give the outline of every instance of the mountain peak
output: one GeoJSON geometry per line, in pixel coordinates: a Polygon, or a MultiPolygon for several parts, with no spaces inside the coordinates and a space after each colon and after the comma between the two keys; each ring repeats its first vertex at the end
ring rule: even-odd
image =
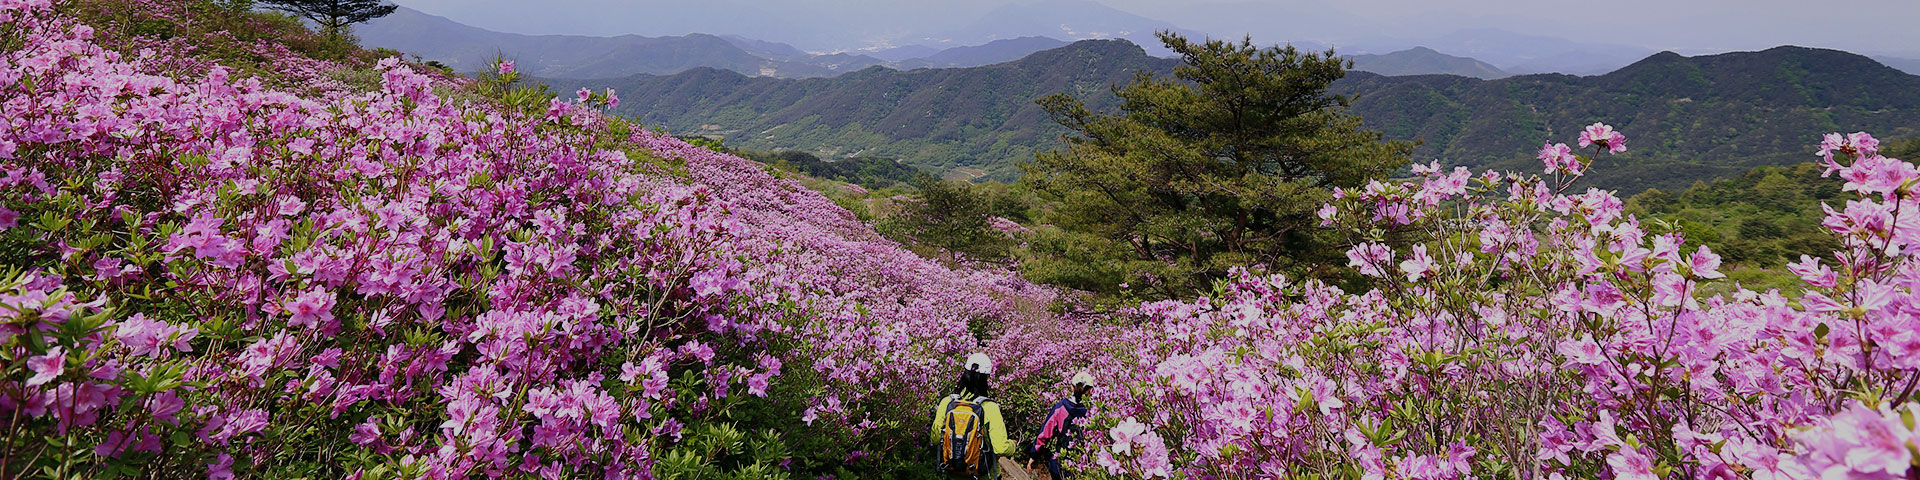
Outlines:
{"type": "Polygon", "coordinates": [[[1062,47],[1038,52],[1021,60],[1026,63],[1052,61],[1061,58],[1088,56],[1104,58],[1146,58],[1150,57],[1142,47],[1126,39],[1088,39],[1073,42],[1062,47]]]}
{"type": "Polygon", "coordinates": [[[1668,62],[1669,61],[1683,61],[1685,57],[1675,52],[1669,50],[1667,51],[1661,51],[1647,57],[1644,61],[1668,62]]]}
{"type": "Polygon", "coordinates": [[[940,35],[946,39],[966,43],[1034,36],[1039,35],[1070,40],[1089,39],[1129,39],[1155,55],[1169,54],[1154,36],[1157,31],[1171,30],[1193,38],[1204,37],[1201,33],[1182,29],[1170,23],[1119,10],[1091,0],[1038,0],[1021,3],[1009,3],[996,8],[966,27],[940,35]]]}
{"type": "Polygon", "coordinates": [[[1415,47],[1410,49],[1379,55],[1357,55],[1346,57],[1354,62],[1354,70],[1365,71],[1384,75],[1395,76],[1430,74],[1444,74],[1486,79],[1495,79],[1511,76],[1499,68],[1472,58],[1447,55],[1426,47],[1415,47]]]}
{"type": "Polygon", "coordinates": [[[1699,101],[1709,99],[1765,104],[1791,104],[1814,108],[1854,107],[1872,110],[1887,108],[1920,108],[1920,78],[1886,66],[1870,58],[1844,51],[1794,46],[1781,46],[1759,51],[1737,52],[1687,57],[1670,52],[1661,52],[1613,72],[1598,77],[1601,82],[1618,90],[1650,95],[1667,95],[1699,101]]]}

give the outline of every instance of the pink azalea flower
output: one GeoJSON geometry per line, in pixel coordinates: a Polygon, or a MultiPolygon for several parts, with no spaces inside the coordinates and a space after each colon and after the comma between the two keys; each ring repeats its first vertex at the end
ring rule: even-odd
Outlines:
{"type": "Polygon", "coordinates": [[[365,422],[355,425],[352,432],[349,437],[350,441],[358,445],[370,445],[380,440],[380,430],[375,418],[370,417],[365,422]]]}
{"type": "Polygon", "coordinates": [[[158,420],[170,422],[177,425],[179,423],[174,420],[175,415],[185,407],[185,401],[176,393],[172,391],[157,393],[148,404],[148,409],[151,415],[158,420]]]}
{"type": "Polygon", "coordinates": [[[1475,448],[1462,443],[1456,443],[1448,448],[1447,468],[1455,478],[1471,477],[1473,468],[1473,459],[1479,451],[1475,448]]]}
{"type": "Polygon", "coordinates": [[[1626,138],[1624,134],[1614,131],[1612,127],[1601,123],[1595,123],[1585,128],[1579,137],[1578,142],[1581,149],[1597,144],[1611,153],[1617,154],[1626,152],[1626,138]]]}
{"type": "Polygon", "coordinates": [[[1111,440],[1110,449],[1114,454],[1123,455],[1133,454],[1133,446],[1136,439],[1148,431],[1147,426],[1129,417],[1108,432],[1111,440]]]}
{"type": "Polygon", "coordinates": [[[295,326],[315,327],[332,322],[334,318],[332,311],[336,294],[321,287],[315,287],[284,306],[290,317],[289,324],[295,326]]]}
{"type": "Polygon", "coordinates": [[[269,415],[264,410],[250,409],[235,413],[225,418],[220,431],[210,436],[211,439],[223,444],[232,439],[264,430],[269,424],[269,415]]]}
{"type": "Polygon", "coordinates": [[[1377,242],[1369,242],[1355,246],[1347,251],[1347,256],[1349,260],[1348,266],[1356,268],[1361,274],[1369,276],[1384,276],[1385,272],[1381,268],[1391,265],[1393,253],[1391,247],[1377,242]]]}
{"type": "Polygon", "coordinates": [[[621,365],[621,373],[619,377],[621,381],[631,384],[634,383],[635,379],[643,377],[646,373],[642,369],[631,362],[626,362],[621,365]]]}
{"type": "Polygon", "coordinates": [[[1654,291],[1651,300],[1655,305],[1672,307],[1687,304],[1691,299],[1689,293],[1693,284],[1682,276],[1676,273],[1664,271],[1656,274],[1653,280],[1654,291]]]}
{"type": "Polygon", "coordinates": [[[1608,361],[1602,349],[1594,340],[1591,334],[1586,334],[1580,339],[1563,341],[1559,347],[1560,353],[1568,358],[1568,360],[1576,364],[1587,365],[1600,365],[1608,361]]]}
{"type": "Polygon", "coordinates": [[[497,73],[500,75],[506,75],[514,73],[516,64],[513,60],[504,60],[497,65],[497,73]]]}
{"type": "Polygon", "coordinates": [[[1856,151],[1858,156],[1863,157],[1872,157],[1877,155],[1879,151],[1880,142],[1869,134],[1865,132],[1858,132],[1847,135],[1847,144],[1853,147],[1856,151]]]}
{"type": "Polygon", "coordinates": [[[678,349],[680,354],[684,357],[690,357],[698,360],[704,364],[711,364],[715,357],[715,351],[709,346],[702,342],[694,341],[683,345],[678,349]]]}
{"type": "Polygon", "coordinates": [[[188,342],[199,335],[196,328],[176,326],[162,321],[147,318],[144,314],[137,313],[120,322],[115,332],[115,337],[130,349],[132,354],[138,356],[152,356],[165,354],[169,350],[181,352],[193,351],[188,342]]]}
{"type": "Polygon", "coordinates": [[[208,470],[208,480],[233,480],[235,476],[232,471],[234,460],[232,456],[226,453],[222,453],[217,456],[215,463],[207,464],[208,470]]]}
{"type": "Polygon", "coordinates": [[[1434,270],[1435,266],[1433,259],[1429,256],[1425,245],[1416,245],[1410,258],[1400,263],[1399,268],[1406,276],[1409,282],[1418,281],[1434,270]]]}
{"type": "Polygon", "coordinates": [[[1607,462],[1616,480],[1660,480],[1652,471],[1653,464],[1647,457],[1634,448],[1623,448],[1608,454],[1607,462]]]}
{"type": "Polygon", "coordinates": [[[1332,225],[1339,210],[1334,205],[1330,204],[1325,204],[1316,211],[1316,215],[1322,220],[1321,225],[1326,226],[1332,225]]]}
{"type": "Polygon", "coordinates": [[[1572,153],[1572,149],[1563,143],[1554,144],[1550,143],[1542,147],[1537,157],[1545,167],[1545,173],[1554,173],[1558,172],[1577,173],[1581,171],[1577,157],[1572,153]]]}
{"type": "Polygon", "coordinates": [[[1719,270],[1721,263],[1721,257],[1713,252],[1707,247],[1703,245],[1690,256],[1691,269],[1695,277],[1709,279],[1716,279],[1726,277],[1719,270]]]}
{"type": "Polygon", "coordinates": [[[748,394],[759,397],[766,397],[769,384],[769,375],[765,374],[757,374],[749,377],[747,382],[748,388],[748,394]]]}
{"type": "Polygon", "coordinates": [[[1886,475],[1878,478],[1898,478],[1906,473],[1913,459],[1908,443],[1913,433],[1896,412],[1888,411],[1877,411],[1855,402],[1845,410],[1833,416],[1828,427],[1803,433],[1796,439],[1810,449],[1801,459],[1819,469],[1835,469],[1850,472],[1862,477],[1886,475]]]}
{"type": "Polygon", "coordinates": [[[28,370],[34,373],[25,383],[30,387],[43,385],[50,382],[64,372],[65,351],[63,347],[56,346],[49,349],[46,354],[27,358],[26,365],[28,370]]]}
{"type": "Polygon", "coordinates": [[[1826,134],[1823,138],[1816,155],[1821,157],[1830,165],[1837,165],[1835,158],[1835,153],[1842,152],[1847,145],[1846,138],[1837,132],[1826,134]]]}

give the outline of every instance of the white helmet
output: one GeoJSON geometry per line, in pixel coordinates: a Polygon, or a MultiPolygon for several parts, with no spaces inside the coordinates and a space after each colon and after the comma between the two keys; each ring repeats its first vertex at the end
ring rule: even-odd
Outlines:
{"type": "Polygon", "coordinates": [[[1089,373],[1083,370],[1075,374],[1070,380],[1070,384],[1076,388],[1084,386],[1089,387],[1095,386],[1095,382],[1093,376],[1089,373]]]}
{"type": "Polygon", "coordinates": [[[994,370],[994,366],[990,358],[983,353],[973,353],[966,359],[965,368],[968,371],[975,372],[987,375],[992,375],[994,370]]]}

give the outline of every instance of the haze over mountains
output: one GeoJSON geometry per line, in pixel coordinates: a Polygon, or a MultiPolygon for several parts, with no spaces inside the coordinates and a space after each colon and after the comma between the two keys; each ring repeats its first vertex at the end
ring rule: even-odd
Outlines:
{"type": "MultiPolygon", "coordinates": [[[[1602,160],[1633,166],[1601,169],[1593,184],[1632,191],[1652,187],[1674,189],[1760,165],[1791,164],[1811,160],[1812,132],[1869,130],[1892,138],[1920,135],[1920,79],[1850,52],[1781,46],[1763,51],[1689,57],[1661,52],[1610,74],[1584,77],[1559,74],[1522,75],[1490,80],[1448,75],[1392,76],[1355,72],[1334,85],[1337,93],[1358,94],[1352,110],[1391,138],[1421,141],[1414,158],[1453,164],[1518,169],[1538,168],[1529,154],[1546,141],[1570,142],[1581,125],[1604,120],[1631,134],[1631,153],[1602,160]]],[[[1177,61],[1148,56],[1139,47],[1120,41],[1083,41],[1008,63],[969,68],[898,71],[874,67],[836,77],[798,80],[752,77],[706,67],[668,76],[638,75],[620,79],[551,81],[561,91],[582,87],[619,89],[624,101],[617,112],[680,134],[724,137],[729,145],[758,149],[798,149],[829,157],[882,156],[948,174],[1010,180],[1020,175],[1016,164],[1056,145],[1062,131],[1032,101],[1046,94],[1069,91],[1097,110],[1115,107],[1107,86],[1130,79],[1135,71],[1169,72],[1177,61]]]]}
{"type": "MultiPolygon", "coordinates": [[[[869,52],[811,53],[787,44],[735,35],[692,34],[662,37],[631,35],[604,37],[573,35],[527,35],[486,30],[404,7],[393,14],[358,27],[355,32],[366,46],[392,49],[440,62],[459,72],[474,72],[490,65],[496,55],[516,60],[522,72],[546,78],[609,78],[640,74],[668,75],[704,66],[750,75],[795,78],[831,76],[877,65],[898,69],[973,67],[1013,61],[1040,51],[1068,45],[1067,41],[1040,35],[994,39],[981,44],[939,48],[928,46],[897,47],[869,52]]],[[[1501,68],[1476,59],[1445,54],[1424,46],[1400,51],[1350,54],[1356,69],[1389,75],[1448,74],[1490,79],[1511,74],[1501,68]]],[[[1155,37],[1143,28],[1172,28],[1136,16],[1114,13],[1115,20],[1093,24],[1127,26],[1110,32],[1081,32],[1063,24],[1059,33],[1122,37],[1158,56],[1168,56],[1155,37]]],[[[1045,28],[998,24],[967,27],[960,35],[969,38],[992,38],[1045,28]]],[[[1596,55],[1569,69],[1590,70],[1614,63],[1624,64],[1633,60],[1596,55]]],[[[1023,11],[1028,7],[997,10],[993,17],[1044,18],[1057,13],[1023,11]]],[[[1463,49],[1471,49],[1478,41],[1463,37],[1450,40],[1463,49]]],[[[1543,62],[1533,57],[1502,57],[1514,61],[1543,62]]],[[[1324,45],[1301,43],[1299,47],[1319,51],[1324,45]]],[[[1571,47],[1564,43],[1544,42],[1545,48],[1571,47]]],[[[1072,5],[1093,9],[1099,4],[1080,2],[1072,5]]],[[[1522,73],[1535,68],[1522,63],[1522,73]]],[[[1368,51],[1357,47],[1342,53],[1368,51]]]]}
{"type": "Polygon", "coordinates": [[[1290,43],[1315,48],[1338,46],[1342,54],[1383,54],[1424,46],[1448,55],[1474,58],[1511,73],[1601,74],[1664,49],[1691,55],[1762,49],[1784,44],[1831,48],[1878,56],[1920,59],[1920,30],[1910,29],[1906,19],[1920,17],[1920,3],[1903,0],[1840,0],[1817,6],[1798,0],[1614,0],[1600,9],[1569,1],[1482,0],[1473,8],[1425,0],[971,0],[819,0],[804,2],[770,2],[763,0],[710,0],[699,2],[612,0],[397,0],[402,5],[490,30],[527,34],[682,36],[695,33],[741,37],[791,45],[808,52],[870,54],[887,62],[920,58],[942,49],[1040,35],[1066,41],[1094,38],[1127,38],[1157,54],[1150,32],[1166,27],[1234,40],[1249,33],[1258,44],[1290,43]],[[899,47],[928,47],[908,56],[888,58],[877,53],[899,47]]]}
{"type": "Polygon", "coordinates": [[[881,62],[870,57],[808,54],[783,44],[753,40],[735,36],[727,38],[702,33],[671,37],[647,37],[636,35],[601,37],[573,35],[527,35],[497,32],[478,28],[403,7],[392,14],[354,29],[364,46],[392,49],[440,62],[462,73],[475,72],[489,65],[497,54],[514,60],[522,71],[535,76],[594,78],[622,76],[639,73],[672,74],[698,67],[721,68],[750,74],[789,77],[822,76],[864,68],[881,62]]]}
{"type": "MultiPolygon", "coordinates": [[[[626,101],[619,112],[682,134],[724,137],[730,145],[766,150],[795,149],[831,158],[878,155],[954,176],[1011,180],[1020,175],[1016,164],[1057,145],[1061,131],[1032,100],[1062,91],[1087,99],[1096,109],[1113,107],[1108,89],[1142,71],[1166,73],[1176,64],[1151,36],[1158,29],[1203,37],[1202,33],[1090,0],[1034,0],[980,4],[980,10],[927,23],[867,32],[863,48],[818,50],[826,41],[772,25],[748,35],[731,30],[659,36],[534,35],[491,31],[409,8],[355,29],[365,45],[392,48],[470,72],[485,68],[497,53],[517,60],[520,69],[562,90],[616,87],[626,101]]],[[[1353,110],[1392,138],[1421,141],[1416,157],[1466,165],[1531,168],[1524,154],[1545,140],[1569,141],[1566,130],[1602,119],[1635,133],[1634,152],[1618,159],[1637,168],[1607,169],[1593,183],[1618,188],[1673,188],[1755,166],[1805,161],[1806,131],[1871,130],[1890,136],[1918,135],[1920,78],[1894,69],[1920,72],[1920,53],[1864,56],[1836,50],[1789,47],[1692,57],[1610,42],[1590,43],[1490,28],[1428,26],[1348,38],[1334,50],[1354,62],[1355,72],[1335,87],[1358,97],[1353,110]]],[[[1365,20],[1322,7],[1251,2],[1190,4],[1216,31],[1235,14],[1292,24],[1342,25],[1365,20]]],[[[1298,36],[1279,34],[1253,38],[1260,45],[1283,41],[1317,52],[1330,48],[1309,25],[1298,36]]]]}
{"type": "MultiPolygon", "coordinates": [[[[1171,56],[1152,35],[1166,29],[1196,38],[1208,35],[1176,24],[1116,9],[1094,0],[1020,0],[982,3],[986,10],[919,25],[904,25],[869,35],[865,41],[840,40],[836,49],[800,48],[788,42],[800,25],[782,25],[741,34],[738,26],[754,24],[767,8],[739,15],[730,28],[651,37],[631,34],[598,37],[571,33],[595,31],[594,21],[583,20],[565,35],[532,35],[488,30],[409,8],[356,29],[366,45],[391,48],[447,64],[459,71],[473,71],[500,52],[519,59],[527,72],[546,77],[607,78],[641,73],[669,74],[700,66],[726,69],[749,75],[794,78],[830,76],[879,64],[897,69],[967,67],[1009,61],[1074,40],[1115,37],[1131,41],[1156,56],[1171,56]]],[[[1497,28],[1459,28],[1437,34],[1419,35],[1435,28],[1390,28],[1386,25],[1372,25],[1333,43],[1339,53],[1359,61],[1356,69],[1389,75],[1448,74],[1485,78],[1534,73],[1604,74],[1656,52],[1654,48],[1608,43],[1584,43],[1552,36],[1519,34],[1497,28]]],[[[1202,2],[1160,12],[1232,32],[1255,31],[1256,44],[1287,43],[1317,51],[1329,48],[1327,26],[1366,24],[1366,20],[1325,5],[1248,1],[1237,3],[1202,2]],[[1291,25],[1277,33],[1270,24],[1291,25]],[[1247,23],[1247,19],[1268,19],[1272,22],[1247,23]]],[[[1885,64],[1920,73],[1920,51],[1899,55],[1877,55],[1885,64]]],[[[658,30],[664,15],[648,9],[626,31],[658,30]]],[[[406,5],[435,5],[442,0],[401,0],[406,5]]],[[[600,14],[617,17],[622,10],[611,5],[600,14]]],[[[952,6],[942,3],[926,6],[935,12],[952,6]]],[[[566,0],[558,3],[590,3],[601,0],[566,0]]],[[[452,13],[470,13],[470,8],[455,8],[452,13]]],[[[1214,36],[1238,39],[1237,33],[1214,36]]],[[[497,0],[472,0],[481,4],[497,0]]]]}

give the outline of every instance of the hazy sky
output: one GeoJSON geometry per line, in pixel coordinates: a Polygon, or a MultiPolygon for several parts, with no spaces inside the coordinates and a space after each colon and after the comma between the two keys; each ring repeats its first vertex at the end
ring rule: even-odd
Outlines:
{"type": "MultiPolygon", "coordinates": [[[[1466,29],[1498,29],[1523,34],[1558,37],[1584,43],[1627,45],[1692,53],[1760,49],[1785,44],[1838,48],[1863,53],[1920,56],[1920,0],[1478,0],[1472,1],[1384,0],[1096,0],[1107,6],[1220,37],[1252,34],[1257,42],[1310,41],[1353,44],[1392,38],[1419,39],[1466,29]]],[[[907,34],[926,34],[963,27],[996,7],[1022,0],[570,0],[396,0],[400,4],[484,28],[520,33],[676,35],[695,32],[738,35],[795,44],[809,50],[844,49],[884,42],[907,34]]]]}

